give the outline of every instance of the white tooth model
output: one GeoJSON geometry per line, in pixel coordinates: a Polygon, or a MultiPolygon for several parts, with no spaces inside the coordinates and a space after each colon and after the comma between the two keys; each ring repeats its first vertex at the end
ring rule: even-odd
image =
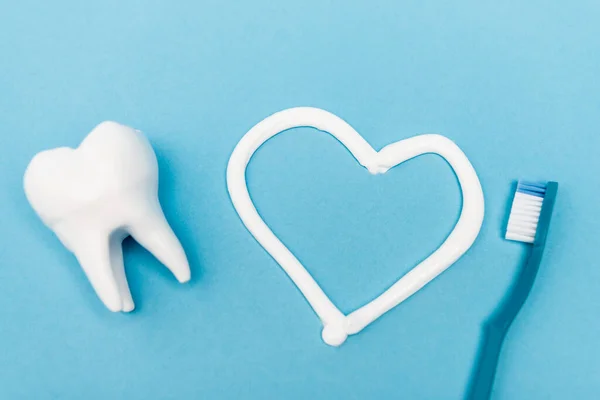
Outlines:
{"type": "Polygon", "coordinates": [[[158,199],[158,166],[155,154],[150,144],[141,132],[114,122],[103,122],[94,129],[76,149],[65,147],[44,151],[36,155],[30,163],[25,173],[24,182],[25,193],[31,205],[46,225],[55,232],[65,247],[74,253],[100,299],[113,312],[134,310],[134,305],[125,275],[121,243],[129,234],[170,269],[177,279],[182,283],[190,280],[190,269],[184,250],[165,218],[158,199]]]}

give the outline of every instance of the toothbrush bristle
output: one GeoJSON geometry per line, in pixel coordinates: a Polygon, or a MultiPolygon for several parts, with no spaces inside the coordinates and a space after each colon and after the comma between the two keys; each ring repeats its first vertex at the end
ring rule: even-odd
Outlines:
{"type": "Polygon", "coordinates": [[[508,223],[506,235],[506,239],[520,242],[531,243],[535,242],[536,233],[543,202],[546,192],[547,182],[535,182],[519,181],[513,202],[508,223]]]}

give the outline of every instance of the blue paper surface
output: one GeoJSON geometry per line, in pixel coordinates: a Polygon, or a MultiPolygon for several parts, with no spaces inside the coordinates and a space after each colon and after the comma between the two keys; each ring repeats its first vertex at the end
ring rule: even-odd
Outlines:
{"type": "MultiPolygon", "coordinates": [[[[0,6],[0,283],[0,399],[461,399],[465,392],[478,345],[481,324],[503,296],[525,254],[524,246],[502,240],[514,179],[557,180],[561,185],[545,259],[533,292],[505,342],[493,399],[596,399],[600,390],[600,302],[598,257],[600,185],[596,185],[600,139],[600,4],[596,1],[375,1],[93,1],[4,1],[0,6]],[[271,113],[294,105],[325,108],[348,121],[376,148],[421,133],[439,133],[451,138],[466,152],[481,178],[486,200],[486,220],[477,243],[459,262],[414,296],[335,350],[320,341],[321,324],[290,280],[244,228],[227,197],[225,167],[233,147],[249,128],[271,113]],[[137,310],[131,315],[109,313],[96,297],[75,260],[30,209],[22,189],[22,175],[33,154],[46,148],[77,145],[96,124],[109,118],[145,131],[156,150],[160,167],[160,199],[190,258],[193,281],[180,286],[162,265],[132,240],[125,241],[125,263],[137,310]]],[[[436,156],[422,156],[378,177],[370,176],[334,138],[306,127],[279,135],[258,151],[248,170],[249,188],[261,214],[345,313],[378,295],[439,245],[457,220],[461,194],[450,168],[436,156]]]]}

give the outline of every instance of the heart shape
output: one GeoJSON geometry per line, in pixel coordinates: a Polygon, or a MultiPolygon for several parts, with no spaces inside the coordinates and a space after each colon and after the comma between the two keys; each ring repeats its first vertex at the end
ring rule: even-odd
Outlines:
{"type": "Polygon", "coordinates": [[[231,200],[239,216],[249,231],[262,246],[282,267],[305,297],[323,324],[322,338],[330,346],[340,346],[351,335],[359,332],[371,323],[418,291],[452,265],[472,246],[482,226],[484,214],[484,198],[480,182],[474,169],[465,155],[456,144],[444,136],[433,134],[423,135],[399,141],[386,146],[377,152],[344,120],[322,109],[307,107],[299,107],[281,111],[266,118],[247,132],[237,145],[230,158],[227,170],[227,184],[231,200]],[[284,131],[296,127],[312,127],[329,133],[342,143],[362,166],[373,174],[383,174],[391,168],[420,155],[430,153],[439,155],[447,161],[458,178],[462,193],[462,208],[460,216],[453,230],[439,248],[371,302],[349,314],[345,315],[336,307],[301,263],[275,235],[259,215],[250,197],[246,181],[246,168],[251,158],[258,148],[270,138],[284,131]]]}

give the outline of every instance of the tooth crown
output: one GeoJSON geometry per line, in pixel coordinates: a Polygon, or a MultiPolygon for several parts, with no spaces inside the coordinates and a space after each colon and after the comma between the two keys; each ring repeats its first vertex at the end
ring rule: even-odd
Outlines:
{"type": "Polygon", "coordinates": [[[150,144],[141,132],[115,122],[103,122],[94,129],[75,150],[64,147],[41,152],[32,159],[24,175],[24,189],[29,202],[45,224],[55,232],[63,244],[76,256],[99,296],[109,309],[116,311],[131,311],[133,307],[122,264],[121,242],[129,233],[169,268],[182,283],[190,279],[189,267],[184,251],[165,218],[158,200],[158,166],[155,154],[150,144]]]}
{"type": "Polygon", "coordinates": [[[48,226],[85,207],[95,207],[102,204],[110,204],[111,196],[121,197],[122,191],[135,190],[141,187],[158,192],[158,169],[156,157],[150,144],[141,132],[115,122],[106,121],[100,124],[89,134],[77,149],[73,149],[64,147],[41,152],[34,157],[27,168],[24,180],[25,192],[32,206],[48,226]]]}

